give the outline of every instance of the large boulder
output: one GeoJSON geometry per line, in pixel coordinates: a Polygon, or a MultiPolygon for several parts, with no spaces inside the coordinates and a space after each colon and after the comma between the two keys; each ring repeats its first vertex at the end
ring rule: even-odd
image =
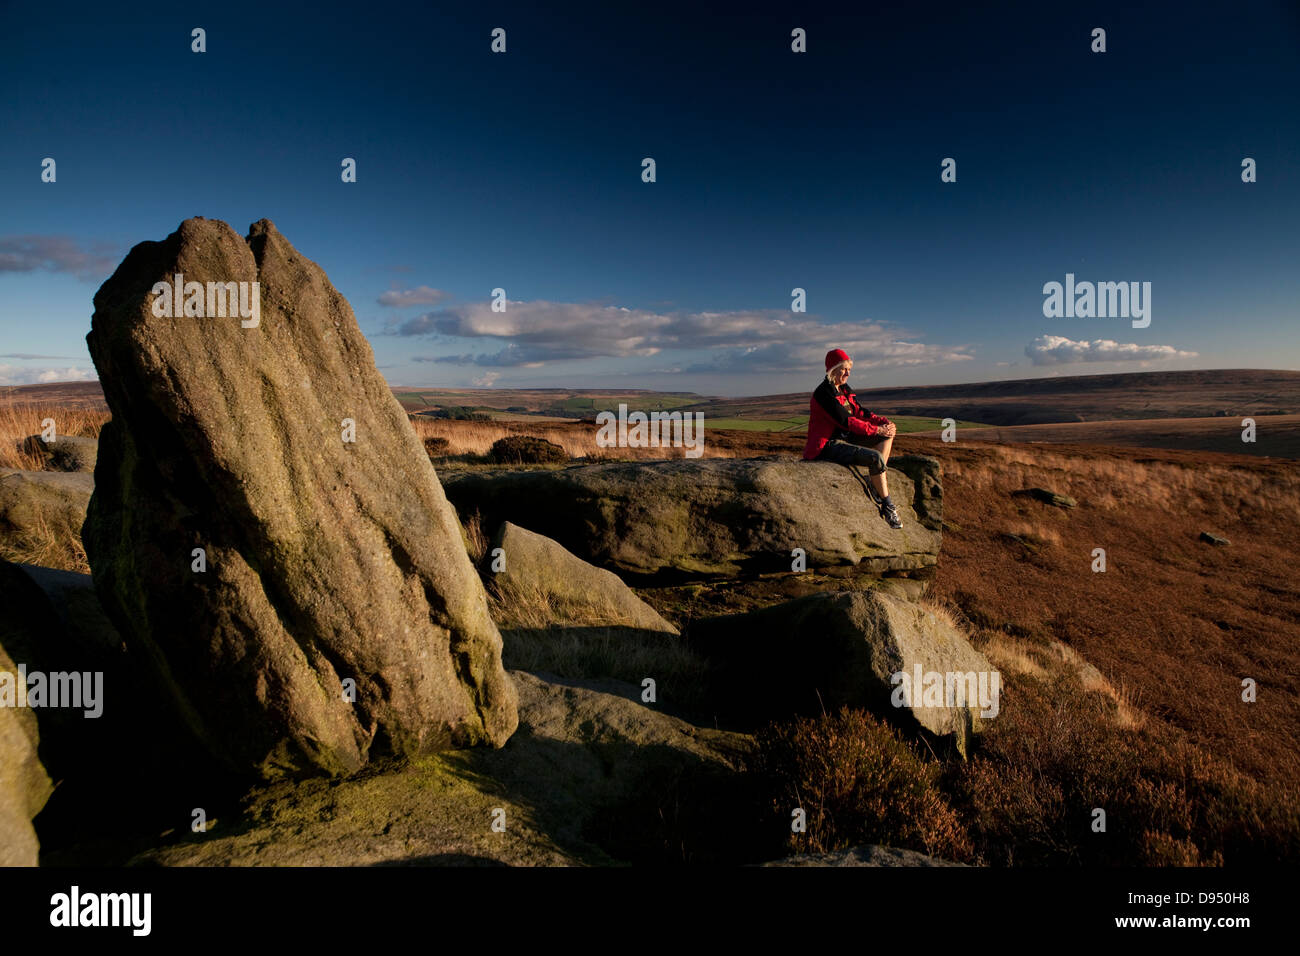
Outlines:
{"type": "Polygon", "coordinates": [[[22,449],[30,454],[39,455],[44,459],[48,467],[56,471],[93,473],[97,457],[98,441],[93,438],[77,436],[57,436],[52,442],[47,442],[39,435],[34,435],[27,438],[22,444],[22,449]]]}
{"type": "Polygon", "coordinates": [[[51,538],[62,540],[69,536],[79,538],[94,485],[92,474],[34,471],[0,468],[0,534],[32,534],[42,527],[51,538]]]}
{"type": "Polygon", "coordinates": [[[0,623],[0,866],[34,866],[38,864],[39,843],[31,821],[45,805],[54,787],[38,757],[39,733],[35,712],[25,705],[26,683],[17,665],[28,664],[20,651],[13,652],[21,659],[16,662],[5,649],[14,644],[9,635],[19,626],[18,620],[28,613],[24,607],[7,605],[5,614],[0,623]]]}
{"type": "Polygon", "coordinates": [[[318,266],[301,255],[266,219],[241,238],[223,221],[188,219],[165,241],[138,244],[97,294],[88,345],[113,417],[101,433],[94,491],[83,535],[97,591],[126,642],[142,648],[185,723],[228,768],[267,776],[354,772],[374,753],[412,754],[480,744],[502,745],[517,724],[515,691],[500,662],[501,640],[436,474],[406,416],[377,370],[351,309],[318,266]],[[219,315],[213,295],[225,283],[245,283],[249,317],[219,315]],[[175,281],[197,284],[185,303],[210,317],[172,317],[161,289],[175,281]]]}
{"type": "Polygon", "coordinates": [[[984,655],[972,647],[960,631],[924,607],[875,589],[866,591],[815,594],[756,611],[695,621],[689,635],[691,644],[710,661],[712,693],[719,713],[752,723],[797,714],[831,713],[843,706],[861,707],[911,730],[921,729],[966,755],[973,735],[983,730],[1000,706],[1001,679],[984,655]]]}
{"type": "Polygon", "coordinates": [[[554,541],[509,522],[504,522],[492,540],[489,557],[494,561],[499,548],[503,567],[494,577],[508,600],[512,591],[526,599],[535,594],[560,612],[561,624],[573,616],[588,625],[617,625],[678,635],[678,630],[631,590],[617,575],[583,561],[554,541]]]}
{"type": "Polygon", "coordinates": [[[838,464],[775,458],[612,462],[533,471],[467,471],[444,476],[447,495],[463,516],[477,512],[490,527],[509,520],[553,539],[584,560],[631,576],[727,576],[743,571],[791,570],[793,549],[803,549],[808,567],[857,565],[874,572],[912,570],[935,565],[939,551],[942,514],[937,462],[904,456],[890,462],[891,495],[900,508],[904,527],[894,531],[880,518],[856,472],[838,464]]]}

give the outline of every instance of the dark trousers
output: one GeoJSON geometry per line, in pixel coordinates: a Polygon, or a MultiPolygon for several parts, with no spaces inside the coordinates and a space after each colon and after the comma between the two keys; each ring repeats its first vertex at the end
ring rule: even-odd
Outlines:
{"type": "Polygon", "coordinates": [[[886,439],[873,437],[856,438],[851,440],[830,439],[817,456],[817,460],[829,461],[845,465],[855,465],[865,467],[870,474],[877,475],[886,471],[886,464],[883,457],[873,446],[881,443],[886,439]]]}

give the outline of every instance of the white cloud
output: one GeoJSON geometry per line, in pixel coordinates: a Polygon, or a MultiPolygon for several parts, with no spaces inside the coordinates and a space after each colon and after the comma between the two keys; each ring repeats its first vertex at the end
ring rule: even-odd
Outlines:
{"type": "Polygon", "coordinates": [[[458,348],[457,354],[423,357],[418,361],[498,367],[536,367],[549,362],[607,357],[624,358],[653,356],[666,351],[706,353],[709,361],[686,367],[685,372],[789,372],[821,367],[826,350],[835,347],[847,349],[858,368],[909,367],[972,359],[966,346],[938,346],[910,340],[916,337],[881,322],[866,320],[832,323],[782,310],[663,312],[617,306],[539,301],[508,301],[507,312],[493,312],[488,302],[452,307],[389,323],[386,332],[401,336],[488,340],[496,350],[473,354],[458,348]]]}
{"type": "Polygon", "coordinates": [[[1042,335],[1033,340],[1024,351],[1035,366],[1092,362],[1133,361],[1147,362],[1198,357],[1198,353],[1180,350],[1168,345],[1141,345],[1134,343],[1122,343],[1105,339],[1076,341],[1057,335],[1042,335]]]}
{"type": "Polygon", "coordinates": [[[474,378],[471,381],[474,386],[481,387],[491,387],[500,376],[500,372],[488,371],[482,375],[474,378]]]}
{"type": "Polygon", "coordinates": [[[422,285],[413,289],[401,290],[392,290],[382,293],[377,300],[379,304],[390,307],[406,307],[416,305],[432,305],[442,301],[448,297],[449,293],[422,285]]]}
{"type": "Polygon", "coordinates": [[[75,367],[58,368],[26,367],[4,363],[0,363],[0,385],[17,385],[77,381],[94,381],[97,377],[94,370],[75,367]]]}
{"type": "Polygon", "coordinates": [[[120,259],[116,245],[99,241],[84,245],[72,237],[53,235],[0,236],[0,273],[44,271],[70,273],[85,281],[102,280],[110,274],[120,259]]]}

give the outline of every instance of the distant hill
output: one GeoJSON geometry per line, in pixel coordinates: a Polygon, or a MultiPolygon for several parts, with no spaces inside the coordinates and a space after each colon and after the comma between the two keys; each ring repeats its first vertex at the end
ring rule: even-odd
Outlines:
{"type": "MultiPolygon", "coordinates": [[[[852,381],[860,401],[871,410],[888,415],[957,420],[999,426],[1034,425],[1089,421],[1175,419],[1300,414],[1300,372],[1245,369],[1149,372],[1041,378],[935,386],[869,388],[867,375],[852,381]]],[[[483,412],[494,418],[528,418],[591,419],[599,410],[616,408],[620,400],[641,411],[667,410],[702,411],[710,419],[738,428],[797,429],[807,416],[809,397],[818,380],[813,376],[807,392],[740,398],[712,397],[692,393],[629,389],[472,389],[393,387],[394,396],[412,413],[456,408],[483,412]]],[[[0,388],[0,403],[11,402],[105,408],[98,382],[16,386],[0,388]]]]}
{"type": "MultiPolygon", "coordinates": [[[[1300,372],[1267,370],[1211,370],[1150,372],[1026,379],[951,385],[870,389],[862,377],[850,382],[863,406],[881,414],[955,419],[1004,426],[1092,421],[1253,416],[1300,413],[1300,372]]],[[[681,408],[685,411],[703,410],[712,416],[730,418],[781,419],[797,414],[806,415],[814,378],[807,393],[731,399],[716,399],[681,408]]]]}
{"type": "Polygon", "coordinates": [[[14,386],[0,386],[0,405],[42,405],[108,410],[99,381],[83,382],[69,382],[14,386]]]}

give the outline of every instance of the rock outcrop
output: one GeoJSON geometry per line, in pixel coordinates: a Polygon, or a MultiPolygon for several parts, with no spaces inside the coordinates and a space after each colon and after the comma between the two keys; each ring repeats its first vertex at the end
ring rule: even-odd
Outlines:
{"type": "Polygon", "coordinates": [[[50,468],[59,471],[93,473],[98,451],[98,443],[96,439],[76,436],[58,436],[52,441],[47,443],[38,435],[32,435],[21,444],[24,451],[41,456],[50,468]]]}
{"type": "Polygon", "coordinates": [[[966,754],[972,739],[996,713],[1002,681],[984,655],[974,649],[960,632],[924,608],[879,590],[813,595],[748,613],[695,621],[689,634],[690,644],[710,661],[712,694],[720,713],[753,723],[798,714],[832,713],[842,706],[861,707],[913,730],[918,728],[952,743],[959,753],[966,754]],[[948,675],[963,675],[959,689],[954,677],[949,698],[948,675]],[[938,694],[934,694],[933,674],[940,674],[938,694]],[[905,675],[907,694],[900,692],[904,684],[896,675],[905,675]],[[987,709],[980,699],[981,686],[986,693],[987,709]]]}
{"type": "Polygon", "coordinates": [[[637,802],[648,786],[698,772],[732,775],[752,747],[748,737],[691,725],[636,702],[637,687],[610,682],[579,682],[512,670],[519,692],[520,729],[504,748],[417,757],[407,765],[342,781],[281,782],[250,795],[249,818],[224,833],[224,824],[205,836],[186,836],[183,842],[142,853],[133,862],[139,865],[530,865],[610,864],[619,860],[617,841],[601,846],[600,817],[613,814],[627,835],[650,831],[657,815],[654,806],[637,802]]]}
{"type": "Polygon", "coordinates": [[[243,239],[222,221],[189,218],[167,240],[138,244],[97,294],[88,344],[113,418],[101,432],[95,484],[83,536],[97,591],[124,640],[143,650],[186,725],[229,769],[265,776],[355,772],[373,753],[415,754],[480,744],[503,745],[517,725],[515,690],[500,663],[501,642],[451,508],[417,436],[378,371],[350,308],[319,267],[304,257],[265,219],[243,239]],[[175,318],[161,291],[180,280],[184,285],[185,316],[175,318]],[[254,319],[232,314],[236,291],[261,307],[254,319]]]}
{"type": "Polygon", "coordinates": [[[935,565],[939,551],[942,508],[937,464],[931,459],[903,456],[891,461],[891,494],[900,509],[905,527],[893,530],[880,518],[854,471],[840,465],[783,458],[711,459],[600,463],[549,470],[454,473],[444,477],[445,492],[463,517],[477,511],[489,528],[508,520],[551,538],[585,561],[631,576],[722,576],[744,571],[791,570],[793,549],[804,549],[808,567],[858,565],[878,572],[912,570],[935,565]]]}
{"type": "Polygon", "coordinates": [[[0,532],[9,534],[31,532],[43,525],[50,536],[60,539],[70,536],[78,539],[94,486],[92,474],[34,471],[0,468],[0,532]]]}
{"type": "Polygon", "coordinates": [[[594,566],[578,558],[553,540],[505,521],[491,542],[489,560],[495,560],[496,549],[501,549],[503,568],[494,575],[505,591],[534,590],[554,607],[571,608],[586,625],[617,625],[677,635],[678,630],[641,599],[614,573],[594,566]]]}
{"type": "Polygon", "coordinates": [[[1017,497],[1028,497],[1046,504],[1066,510],[1074,509],[1077,505],[1077,501],[1073,497],[1056,492],[1049,489],[1035,487],[1020,490],[1012,493],[1017,497]]]}

